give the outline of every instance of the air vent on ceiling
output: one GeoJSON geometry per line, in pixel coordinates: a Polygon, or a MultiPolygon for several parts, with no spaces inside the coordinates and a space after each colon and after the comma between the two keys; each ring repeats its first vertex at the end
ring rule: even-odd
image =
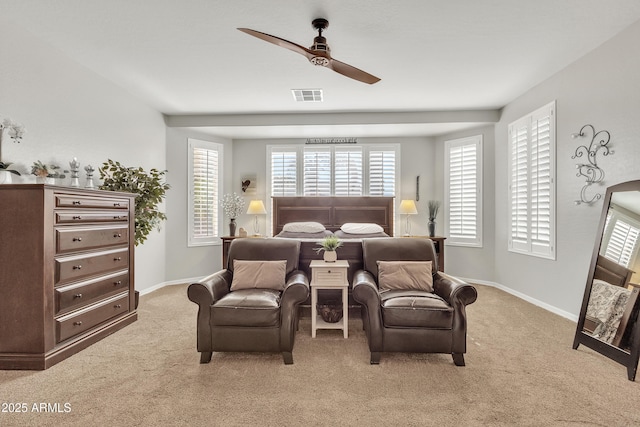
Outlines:
{"type": "Polygon", "coordinates": [[[295,101],[300,102],[322,102],[323,98],[322,89],[292,89],[292,91],[295,101]]]}

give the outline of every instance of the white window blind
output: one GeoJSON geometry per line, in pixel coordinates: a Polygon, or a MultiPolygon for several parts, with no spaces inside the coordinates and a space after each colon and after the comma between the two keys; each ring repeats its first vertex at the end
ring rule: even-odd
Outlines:
{"type": "Polygon", "coordinates": [[[446,171],[445,178],[445,199],[446,225],[448,237],[448,244],[466,246],[482,247],[482,135],[471,137],[458,139],[445,142],[446,157],[445,162],[446,171]]]}
{"type": "Polygon", "coordinates": [[[336,147],[335,153],[334,195],[339,196],[361,196],[363,193],[363,156],[361,148],[349,149],[336,147]]]}
{"type": "Polygon", "coordinates": [[[322,150],[316,149],[309,150],[305,149],[303,159],[304,164],[303,177],[303,192],[304,196],[327,196],[331,195],[332,165],[332,160],[331,151],[327,149],[322,150]]]}
{"type": "Polygon", "coordinates": [[[297,196],[297,150],[293,150],[277,150],[271,151],[270,161],[271,183],[271,196],[297,196]]]}
{"type": "Polygon", "coordinates": [[[219,207],[222,145],[214,143],[189,139],[189,168],[190,172],[189,187],[189,246],[207,245],[216,242],[219,235],[218,229],[219,225],[219,207]]]}
{"type": "Polygon", "coordinates": [[[608,236],[604,253],[605,257],[627,268],[631,267],[632,263],[636,257],[638,241],[640,236],[640,228],[632,224],[631,221],[627,221],[616,212],[614,215],[609,214],[605,226],[605,235],[608,236]],[[612,229],[607,229],[613,224],[612,229]]]}
{"type": "Polygon", "coordinates": [[[369,151],[369,195],[374,196],[395,196],[396,159],[396,151],[390,150],[374,150],[369,151]]]}
{"type": "Polygon", "coordinates": [[[555,101],[508,125],[509,127],[509,217],[510,223],[509,250],[547,258],[555,259],[555,101]]]}
{"type": "Polygon", "coordinates": [[[348,145],[324,146],[293,145],[287,146],[267,146],[267,185],[272,196],[360,196],[364,195],[381,196],[395,196],[397,189],[399,166],[395,164],[399,157],[399,144],[364,144],[348,145]]]}

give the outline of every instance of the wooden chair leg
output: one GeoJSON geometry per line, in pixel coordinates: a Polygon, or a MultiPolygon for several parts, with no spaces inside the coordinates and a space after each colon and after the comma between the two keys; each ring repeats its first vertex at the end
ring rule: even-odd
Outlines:
{"type": "Polygon", "coordinates": [[[282,352],[282,354],[284,362],[285,365],[289,365],[293,364],[293,361],[292,352],[282,352]]]}
{"type": "Polygon", "coordinates": [[[454,353],[452,354],[453,360],[456,366],[465,366],[464,355],[465,354],[459,353],[454,353]]]}
{"type": "Polygon", "coordinates": [[[202,364],[209,363],[212,357],[212,352],[201,352],[200,363],[202,364]]]}
{"type": "Polygon", "coordinates": [[[378,365],[380,361],[381,356],[381,352],[371,352],[370,364],[373,365],[378,365]]]}

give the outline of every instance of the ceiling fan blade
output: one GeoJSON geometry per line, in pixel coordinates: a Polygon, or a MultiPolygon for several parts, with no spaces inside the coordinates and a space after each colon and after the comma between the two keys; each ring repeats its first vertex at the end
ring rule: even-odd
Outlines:
{"type": "Polygon", "coordinates": [[[381,80],[379,78],[374,76],[368,73],[357,68],[332,58],[328,67],[334,71],[347,77],[369,84],[373,84],[381,80]]]}
{"type": "Polygon", "coordinates": [[[245,33],[279,46],[290,50],[300,54],[306,57],[309,59],[313,56],[310,50],[302,46],[284,39],[271,35],[250,29],[246,28],[236,28],[245,33]]]}

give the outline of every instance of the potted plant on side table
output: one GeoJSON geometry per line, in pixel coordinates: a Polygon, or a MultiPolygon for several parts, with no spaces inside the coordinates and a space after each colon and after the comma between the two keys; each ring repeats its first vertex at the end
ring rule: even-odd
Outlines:
{"type": "Polygon", "coordinates": [[[338,237],[334,236],[328,236],[317,243],[319,247],[315,249],[317,253],[324,251],[323,258],[325,262],[335,262],[337,259],[337,254],[336,249],[342,246],[342,241],[338,237]]]}

